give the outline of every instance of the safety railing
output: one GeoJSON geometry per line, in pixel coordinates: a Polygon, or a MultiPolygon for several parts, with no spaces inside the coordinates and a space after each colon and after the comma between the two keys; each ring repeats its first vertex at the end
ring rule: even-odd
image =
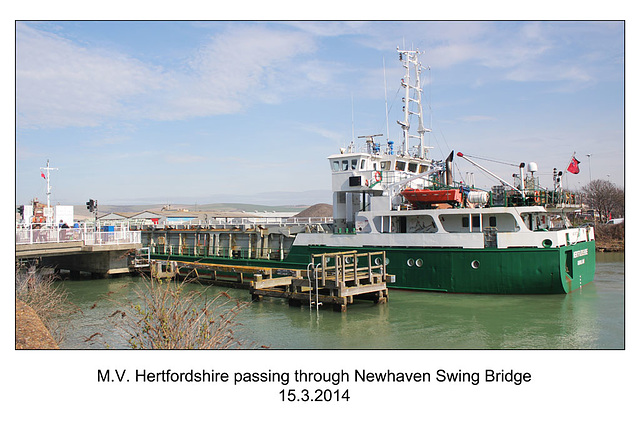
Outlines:
{"type": "Polygon", "coordinates": [[[83,241],[84,237],[84,230],[76,228],[16,228],[16,244],[52,243],[79,241],[83,241]]]}
{"type": "Polygon", "coordinates": [[[84,243],[87,245],[103,245],[126,244],[141,244],[141,231],[128,231],[117,231],[95,232],[88,232],[85,234],[84,243]]]}
{"type": "Polygon", "coordinates": [[[43,243],[82,242],[86,245],[103,245],[126,244],[141,244],[141,232],[124,229],[118,229],[110,231],[99,231],[83,228],[40,228],[24,227],[18,226],[16,229],[16,244],[36,244],[43,243]]]}

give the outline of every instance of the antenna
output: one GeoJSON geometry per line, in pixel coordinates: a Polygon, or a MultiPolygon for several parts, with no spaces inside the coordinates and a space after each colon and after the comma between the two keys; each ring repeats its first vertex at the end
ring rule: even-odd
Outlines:
{"type": "Polygon", "coordinates": [[[351,97],[352,121],[352,145],[355,140],[354,117],[354,106],[353,93],[351,93],[351,97]]]}
{"type": "Polygon", "coordinates": [[[427,67],[429,74],[428,82],[429,84],[428,105],[429,111],[429,144],[431,141],[431,134],[430,130],[433,129],[432,98],[432,83],[431,66],[427,66],[427,67]]]}
{"type": "Polygon", "coordinates": [[[386,70],[385,61],[383,55],[383,70],[384,84],[385,102],[385,106],[386,128],[386,137],[387,143],[389,140],[389,121],[388,110],[387,91],[386,70]]]}

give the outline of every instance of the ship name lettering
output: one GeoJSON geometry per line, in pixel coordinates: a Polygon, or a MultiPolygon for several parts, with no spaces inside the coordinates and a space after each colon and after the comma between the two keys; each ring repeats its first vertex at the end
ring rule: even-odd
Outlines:
{"type": "Polygon", "coordinates": [[[588,249],[583,249],[574,252],[573,257],[574,259],[580,257],[588,255],[588,249]]]}

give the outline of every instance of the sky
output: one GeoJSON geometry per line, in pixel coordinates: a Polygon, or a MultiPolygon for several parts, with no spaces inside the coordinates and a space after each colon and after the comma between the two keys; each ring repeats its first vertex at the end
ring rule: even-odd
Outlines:
{"type": "MultiPolygon", "coordinates": [[[[330,168],[326,158],[362,135],[383,133],[381,140],[401,141],[397,120],[402,118],[400,80],[404,72],[396,51],[397,46],[422,50],[425,120],[433,130],[426,138],[433,158],[442,159],[453,150],[485,159],[476,161],[508,181],[518,169],[504,163],[537,162],[541,186],[552,186],[552,168],[565,169],[574,153],[580,164],[580,174],[567,176],[566,187],[576,189],[595,179],[607,179],[624,188],[624,111],[625,30],[623,21],[104,21],[16,21],[15,26],[15,93],[16,97],[15,152],[16,204],[27,204],[33,197],[46,201],[46,184],[39,169],[51,161],[52,204],[82,204],[91,197],[103,204],[185,203],[196,204],[231,202],[259,203],[268,205],[330,203],[330,168]],[[385,109],[389,110],[388,136],[385,109]]],[[[462,159],[456,161],[455,179],[467,179],[470,171],[478,187],[489,188],[498,182],[462,159]]]]}

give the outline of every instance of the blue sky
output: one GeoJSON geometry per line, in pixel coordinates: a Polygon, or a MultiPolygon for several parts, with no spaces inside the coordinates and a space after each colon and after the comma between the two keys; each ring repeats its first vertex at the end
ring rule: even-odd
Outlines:
{"type": "MultiPolygon", "coordinates": [[[[216,22],[178,21],[20,21],[16,23],[16,203],[23,204],[35,197],[45,201],[46,185],[39,172],[48,160],[60,170],[52,172],[52,203],[80,204],[92,197],[104,204],[237,202],[275,204],[330,202],[330,173],[326,157],[348,145],[354,135],[386,133],[384,72],[386,68],[390,139],[400,142],[397,119],[401,118],[399,82],[403,72],[395,46],[417,47],[425,52],[420,60],[431,69],[423,74],[426,121],[432,123],[431,155],[443,159],[452,150],[511,163],[537,161],[542,185],[550,186],[552,168],[564,169],[575,151],[582,171],[569,177],[568,186],[575,188],[593,179],[607,179],[624,187],[624,26],[623,22],[553,21],[444,21],[397,22],[347,21],[229,21],[216,22]]],[[[456,179],[473,172],[477,186],[489,187],[496,182],[463,160],[457,162],[456,179]]],[[[508,180],[516,170],[508,165],[482,161],[483,165],[508,180]]]]}

